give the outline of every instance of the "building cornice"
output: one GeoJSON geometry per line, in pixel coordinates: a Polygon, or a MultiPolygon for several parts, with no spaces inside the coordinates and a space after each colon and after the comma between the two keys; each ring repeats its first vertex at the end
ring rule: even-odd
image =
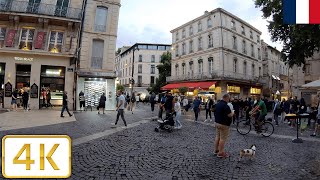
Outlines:
{"type": "Polygon", "coordinates": [[[221,8],[217,8],[205,14],[182,25],[170,31],[172,33],[173,33],[178,30],[184,28],[188,27],[195,22],[196,22],[209,16],[215,13],[220,12],[221,12],[228,15],[234,19],[249,27],[255,31],[260,35],[262,34],[262,32],[245,21],[241,19],[233,14],[221,8]]]}

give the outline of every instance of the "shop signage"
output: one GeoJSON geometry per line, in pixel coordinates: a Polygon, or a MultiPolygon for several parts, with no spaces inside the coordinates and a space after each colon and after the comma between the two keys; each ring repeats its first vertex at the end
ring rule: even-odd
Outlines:
{"type": "Polygon", "coordinates": [[[99,72],[83,72],[79,71],[78,74],[79,72],[79,76],[83,76],[98,77],[115,77],[115,73],[99,72]]]}
{"type": "Polygon", "coordinates": [[[30,98],[38,98],[38,87],[35,83],[31,86],[30,91],[30,98]]]}
{"type": "Polygon", "coordinates": [[[13,45],[16,32],[16,30],[11,30],[13,29],[9,30],[8,35],[7,33],[6,43],[6,47],[12,47],[13,45]]]}
{"type": "Polygon", "coordinates": [[[33,58],[19,57],[15,57],[13,58],[17,61],[28,61],[32,62],[33,60],[33,58]]]}
{"type": "Polygon", "coordinates": [[[11,97],[12,95],[12,84],[9,82],[8,81],[5,85],[5,97],[11,97]]]}
{"type": "Polygon", "coordinates": [[[67,72],[73,72],[73,68],[67,68],[67,72]]]}
{"type": "Polygon", "coordinates": [[[34,45],[35,49],[42,49],[43,45],[44,38],[45,36],[45,32],[38,32],[35,42],[35,47],[34,45]]]}

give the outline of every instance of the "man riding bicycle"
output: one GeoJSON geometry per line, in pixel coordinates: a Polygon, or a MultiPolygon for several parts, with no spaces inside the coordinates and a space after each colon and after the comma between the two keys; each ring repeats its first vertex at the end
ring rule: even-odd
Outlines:
{"type": "Polygon", "coordinates": [[[262,132],[261,129],[262,122],[264,121],[267,114],[267,109],[265,104],[264,101],[262,101],[260,96],[256,96],[258,97],[256,98],[257,102],[254,108],[250,113],[255,119],[255,122],[257,126],[257,133],[261,133],[262,132]]]}

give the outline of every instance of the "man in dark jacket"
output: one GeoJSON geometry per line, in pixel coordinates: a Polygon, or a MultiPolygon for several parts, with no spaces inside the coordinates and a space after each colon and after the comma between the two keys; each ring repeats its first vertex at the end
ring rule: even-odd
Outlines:
{"type": "Polygon", "coordinates": [[[152,93],[152,94],[149,100],[150,101],[152,114],[154,113],[154,109],[156,101],[155,102],[156,95],[155,97],[155,93],[152,93]]]}
{"type": "Polygon", "coordinates": [[[212,110],[214,102],[213,101],[211,97],[209,97],[209,98],[205,105],[206,113],[206,120],[203,122],[207,122],[208,120],[208,114],[210,118],[209,120],[211,123],[212,119],[211,110],[212,110]]]}
{"type": "Polygon", "coordinates": [[[220,102],[216,105],[215,112],[216,131],[215,144],[215,154],[217,154],[217,157],[221,158],[225,158],[229,157],[229,153],[224,152],[224,146],[227,139],[229,135],[229,129],[232,122],[232,117],[234,116],[234,112],[232,112],[230,108],[227,104],[230,100],[230,96],[229,94],[225,94],[220,102]]]}
{"type": "Polygon", "coordinates": [[[28,111],[28,106],[29,94],[25,89],[22,95],[23,105],[24,111],[28,111]]]}
{"type": "Polygon", "coordinates": [[[166,115],[167,115],[173,111],[173,97],[171,93],[169,93],[171,92],[167,93],[166,97],[166,101],[164,105],[166,111],[166,115]]]}
{"type": "Polygon", "coordinates": [[[68,98],[67,93],[68,92],[64,91],[63,100],[63,106],[61,112],[61,116],[59,117],[65,117],[63,115],[64,111],[65,109],[71,118],[72,114],[69,112],[68,105],[68,98]]]}

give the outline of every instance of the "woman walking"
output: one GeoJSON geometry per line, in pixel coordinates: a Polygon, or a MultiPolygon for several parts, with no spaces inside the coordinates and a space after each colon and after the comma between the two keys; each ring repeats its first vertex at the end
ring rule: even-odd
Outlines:
{"type": "Polygon", "coordinates": [[[181,106],[179,101],[177,97],[175,98],[174,99],[174,109],[176,114],[175,125],[175,129],[181,129],[182,125],[180,121],[181,113],[181,106]]]}
{"type": "Polygon", "coordinates": [[[24,111],[28,111],[28,106],[29,94],[26,89],[25,89],[22,95],[23,105],[24,111]]]}
{"type": "Polygon", "coordinates": [[[100,108],[102,108],[103,114],[105,114],[104,109],[105,111],[105,106],[106,98],[105,93],[103,93],[100,98],[98,109],[98,114],[100,114],[100,108]]]}

